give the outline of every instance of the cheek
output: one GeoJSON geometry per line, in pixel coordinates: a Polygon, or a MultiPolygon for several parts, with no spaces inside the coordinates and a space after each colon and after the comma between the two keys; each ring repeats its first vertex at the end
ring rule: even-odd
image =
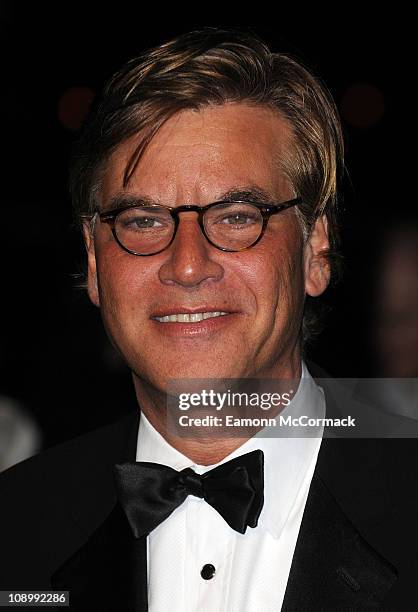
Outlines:
{"type": "Polygon", "coordinates": [[[133,256],[121,250],[117,245],[109,244],[100,250],[97,259],[97,269],[102,315],[105,319],[111,316],[119,320],[121,312],[128,313],[138,307],[144,292],[150,272],[150,265],[145,266],[133,256]]]}
{"type": "Polygon", "coordinates": [[[294,240],[284,241],[279,248],[275,243],[266,244],[265,248],[255,255],[247,276],[256,297],[259,316],[275,318],[288,314],[289,309],[296,308],[298,303],[304,299],[303,251],[301,242],[296,235],[294,240]]]}

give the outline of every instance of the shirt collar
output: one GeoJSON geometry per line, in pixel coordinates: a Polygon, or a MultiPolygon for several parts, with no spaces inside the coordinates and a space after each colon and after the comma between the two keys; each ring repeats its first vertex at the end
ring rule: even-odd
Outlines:
{"type": "MultiPolygon", "coordinates": [[[[259,527],[266,530],[276,538],[280,537],[292,509],[297,500],[299,492],[318,453],[322,436],[322,428],[310,432],[309,437],[295,437],[304,434],[289,428],[284,435],[282,427],[276,433],[273,429],[263,430],[248,440],[217,464],[206,466],[198,465],[170,445],[157,431],[143,414],[141,414],[138,434],[136,460],[163,464],[179,471],[191,466],[196,472],[201,474],[229,460],[258,449],[264,452],[264,504],[259,520],[259,527]]],[[[305,415],[309,417],[321,418],[325,417],[325,401],[322,389],[318,387],[302,361],[302,376],[296,393],[289,405],[281,412],[283,416],[290,415],[294,417],[305,415]]]]}

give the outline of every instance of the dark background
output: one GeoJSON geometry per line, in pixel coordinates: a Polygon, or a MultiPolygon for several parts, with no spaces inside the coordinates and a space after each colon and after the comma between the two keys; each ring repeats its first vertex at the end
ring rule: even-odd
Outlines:
{"type": "Polygon", "coordinates": [[[342,115],[347,147],[347,174],[344,185],[343,250],[346,260],[344,281],[329,291],[326,300],[330,312],[322,335],[310,349],[310,356],[334,376],[372,376],[376,370],[371,340],[374,262],[384,228],[399,219],[414,215],[413,191],[408,191],[405,146],[410,130],[406,106],[409,80],[404,48],[389,30],[374,23],[323,25],[302,29],[300,23],[285,21],[273,27],[244,23],[200,22],[169,26],[159,25],[157,20],[139,20],[127,15],[88,16],[63,5],[62,14],[46,15],[2,8],[1,20],[2,89],[1,93],[2,149],[1,283],[3,287],[0,352],[0,394],[16,398],[31,412],[43,430],[45,447],[118,418],[131,407],[134,400],[129,373],[114,354],[102,330],[99,311],[89,303],[84,291],[76,287],[83,267],[83,244],[73,221],[67,190],[67,169],[71,145],[75,138],[87,101],[98,92],[106,79],[124,62],[146,48],[182,32],[214,25],[251,30],[261,36],[274,50],[292,53],[308,65],[328,84],[342,115]]]}

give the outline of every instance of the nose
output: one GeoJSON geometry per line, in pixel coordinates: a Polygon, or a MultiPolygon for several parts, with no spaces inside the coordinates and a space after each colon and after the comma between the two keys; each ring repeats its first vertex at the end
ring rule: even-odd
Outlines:
{"type": "Polygon", "coordinates": [[[165,284],[175,284],[190,288],[195,288],[208,281],[218,281],[223,277],[224,271],[222,265],[212,259],[215,249],[206,239],[201,230],[196,212],[182,212],[179,216],[179,223],[174,240],[167,251],[168,257],[159,269],[159,279],[165,284]]]}

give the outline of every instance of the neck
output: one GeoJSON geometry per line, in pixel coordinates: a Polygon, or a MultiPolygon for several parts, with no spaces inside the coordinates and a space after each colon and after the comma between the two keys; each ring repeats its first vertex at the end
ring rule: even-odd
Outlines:
{"type": "MultiPolygon", "coordinates": [[[[167,394],[148,383],[133,372],[133,378],[137,400],[142,412],[151,424],[170,445],[195,463],[201,465],[213,465],[222,460],[243,444],[254,434],[254,430],[247,437],[239,437],[222,435],[218,436],[208,436],[180,437],[167,426],[168,421],[167,414],[167,394]]],[[[300,358],[294,363],[290,363],[267,376],[259,376],[259,378],[275,378],[284,380],[289,379],[299,382],[301,375],[301,363],[300,358]]]]}

